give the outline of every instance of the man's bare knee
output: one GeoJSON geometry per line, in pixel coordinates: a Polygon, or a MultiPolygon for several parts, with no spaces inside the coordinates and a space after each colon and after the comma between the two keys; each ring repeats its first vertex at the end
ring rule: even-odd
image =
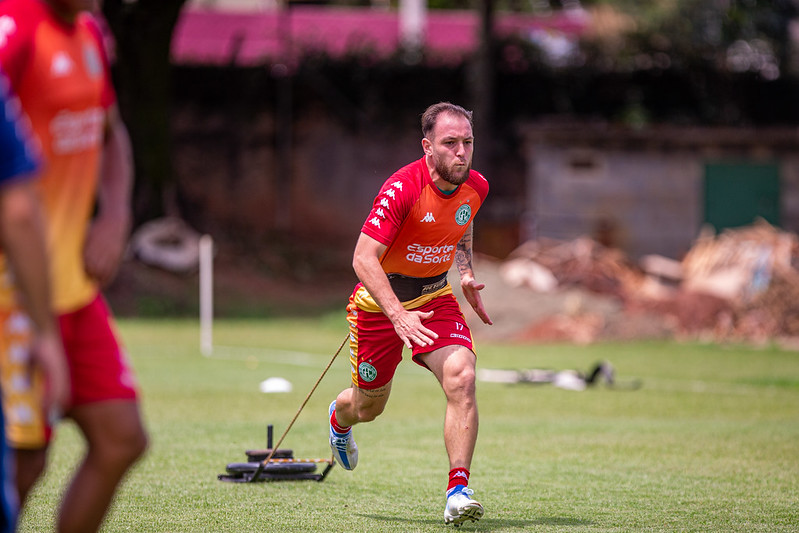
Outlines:
{"type": "Polygon", "coordinates": [[[129,464],[136,462],[141,457],[142,457],[148,448],[149,440],[144,430],[135,432],[135,436],[126,440],[126,443],[121,453],[129,464]]]}
{"type": "Polygon", "coordinates": [[[463,364],[456,367],[447,372],[443,381],[442,386],[448,398],[457,399],[467,399],[474,398],[475,394],[475,370],[473,365],[467,364],[463,364]]]}
{"type": "Polygon", "coordinates": [[[140,428],[131,428],[130,430],[112,437],[106,440],[98,442],[98,446],[110,461],[116,464],[130,465],[136,462],[146,451],[148,444],[148,438],[145,432],[140,428]]]}
{"type": "Polygon", "coordinates": [[[357,402],[353,406],[353,410],[358,423],[372,421],[380,415],[385,410],[385,402],[380,399],[377,400],[361,396],[357,402]]]}
{"type": "Polygon", "coordinates": [[[382,414],[386,406],[390,393],[391,387],[391,383],[377,389],[371,389],[369,390],[356,388],[353,397],[353,410],[358,422],[368,422],[372,421],[382,414]]]}
{"type": "Polygon", "coordinates": [[[83,431],[88,443],[88,455],[90,460],[104,464],[109,468],[118,469],[120,466],[126,468],[136,462],[145,452],[148,445],[148,437],[136,409],[111,404],[104,406],[99,405],[87,408],[74,417],[83,431]]]}
{"type": "Polygon", "coordinates": [[[357,411],[357,414],[359,422],[370,422],[374,420],[384,411],[385,405],[372,405],[360,407],[357,411]]]}

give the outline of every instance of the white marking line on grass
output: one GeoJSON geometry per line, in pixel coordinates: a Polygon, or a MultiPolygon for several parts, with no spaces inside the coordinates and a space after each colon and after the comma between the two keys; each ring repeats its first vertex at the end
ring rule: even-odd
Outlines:
{"type": "Polygon", "coordinates": [[[276,362],[288,365],[306,367],[314,367],[318,366],[318,358],[322,354],[313,354],[306,352],[239,346],[223,346],[215,345],[213,353],[209,358],[214,359],[218,359],[248,361],[255,359],[259,361],[269,361],[276,362]]]}
{"type": "Polygon", "coordinates": [[[721,394],[743,396],[774,396],[780,393],[779,387],[764,387],[753,385],[738,383],[706,381],[702,380],[695,380],[687,381],[669,378],[649,378],[644,380],[647,389],[652,390],[658,390],[668,392],[686,392],[698,394],[721,394]]]}
{"type": "MultiPolygon", "coordinates": [[[[255,360],[261,362],[267,361],[294,366],[310,368],[316,368],[320,366],[319,357],[328,357],[323,354],[314,354],[307,352],[240,346],[226,346],[214,345],[214,351],[207,359],[215,359],[246,362],[255,360]]],[[[395,372],[399,374],[420,373],[428,372],[414,363],[407,361],[412,364],[400,365],[395,372]]],[[[339,357],[344,356],[339,353],[339,357]]]]}

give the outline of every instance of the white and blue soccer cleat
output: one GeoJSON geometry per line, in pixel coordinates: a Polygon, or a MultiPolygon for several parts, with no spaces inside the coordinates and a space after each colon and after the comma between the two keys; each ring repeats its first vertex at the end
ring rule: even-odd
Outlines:
{"type": "MultiPolygon", "coordinates": [[[[353,437],[351,428],[345,433],[339,433],[334,430],[331,423],[329,434],[330,445],[335,459],[345,470],[352,470],[357,466],[358,458],[358,448],[353,437]]],[[[329,406],[328,421],[334,411],[336,406],[335,399],[329,406]]]]}
{"type": "Polygon", "coordinates": [[[447,499],[444,514],[444,518],[445,524],[452,524],[457,527],[467,520],[476,521],[480,519],[484,513],[483,506],[478,502],[472,498],[474,491],[462,485],[458,485],[447,492],[447,499]]]}

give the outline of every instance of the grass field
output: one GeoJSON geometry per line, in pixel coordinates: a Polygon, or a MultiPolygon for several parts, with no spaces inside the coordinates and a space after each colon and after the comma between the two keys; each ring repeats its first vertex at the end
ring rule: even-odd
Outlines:
{"type": "MultiPolygon", "coordinates": [[[[481,423],[470,483],[487,511],[482,521],[464,525],[459,531],[555,531],[578,532],[673,531],[799,532],[799,353],[771,349],[655,342],[588,346],[479,345],[479,368],[545,368],[586,370],[598,360],[611,360],[620,379],[641,378],[643,387],[636,391],[611,390],[603,386],[578,393],[546,385],[477,383],[481,423]]],[[[314,320],[233,321],[216,323],[214,357],[200,356],[196,320],[122,320],[119,325],[140,380],[152,448],[126,481],[103,530],[109,532],[385,532],[446,531],[442,518],[447,465],[442,439],[443,396],[433,377],[407,360],[398,369],[391,403],[381,418],[355,430],[361,453],[358,469],[350,473],[336,466],[324,482],[233,484],[216,480],[228,462],[244,461],[244,449],[265,447],[266,424],[273,423],[278,438],[346,334],[342,315],[314,320]],[[291,394],[262,394],[258,383],[271,376],[283,376],[295,385],[291,394]]],[[[346,348],[305,408],[283,445],[306,457],[328,457],[326,408],[336,393],[350,383],[346,348]]],[[[83,445],[72,425],[61,425],[51,455],[49,472],[34,493],[20,527],[21,532],[49,532],[62,486],[83,445]]]]}

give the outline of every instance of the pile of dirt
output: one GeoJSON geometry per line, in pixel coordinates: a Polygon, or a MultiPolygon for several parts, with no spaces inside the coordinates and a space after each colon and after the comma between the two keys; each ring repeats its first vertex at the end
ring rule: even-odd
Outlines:
{"type": "Polygon", "coordinates": [[[745,342],[795,341],[799,336],[799,240],[795,234],[782,231],[761,220],[751,226],[726,230],[717,236],[705,229],[681,261],[659,256],[647,256],[635,263],[621,252],[584,237],[570,241],[541,240],[524,243],[502,262],[480,257],[476,267],[478,279],[488,285],[482,295],[496,326],[474,325],[476,337],[514,341],[565,341],[581,343],[638,338],[671,338],[745,342]]]}

